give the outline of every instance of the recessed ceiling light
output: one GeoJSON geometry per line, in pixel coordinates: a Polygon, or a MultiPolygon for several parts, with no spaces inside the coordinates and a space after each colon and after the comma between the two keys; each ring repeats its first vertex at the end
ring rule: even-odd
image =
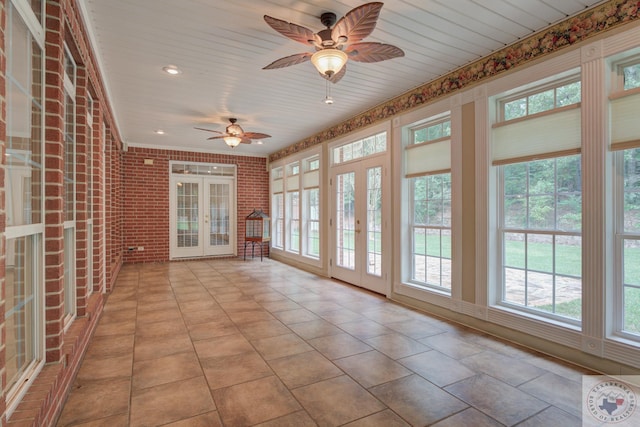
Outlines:
{"type": "Polygon", "coordinates": [[[181,70],[177,67],[174,65],[169,65],[162,68],[164,72],[165,72],[171,75],[176,75],[181,73],[181,70]]]}
{"type": "Polygon", "coordinates": [[[155,129],[155,133],[159,135],[164,135],[165,133],[165,131],[161,129],[157,129],[156,131],[155,129]]]}

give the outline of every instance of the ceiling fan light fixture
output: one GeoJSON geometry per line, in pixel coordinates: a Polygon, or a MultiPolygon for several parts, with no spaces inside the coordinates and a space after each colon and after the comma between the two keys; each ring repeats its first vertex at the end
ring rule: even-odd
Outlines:
{"type": "Polygon", "coordinates": [[[233,148],[239,145],[241,141],[241,138],[237,136],[225,136],[223,139],[228,146],[232,148],[233,148]]]}
{"type": "Polygon", "coordinates": [[[318,71],[322,74],[330,77],[340,71],[347,61],[348,57],[346,53],[341,50],[334,48],[327,48],[315,52],[311,57],[311,61],[318,71]]]}

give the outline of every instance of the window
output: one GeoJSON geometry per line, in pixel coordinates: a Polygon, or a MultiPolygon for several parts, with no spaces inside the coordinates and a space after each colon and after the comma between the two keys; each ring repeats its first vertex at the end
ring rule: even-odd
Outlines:
{"type": "Polygon", "coordinates": [[[498,100],[500,122],[493,126],[492,156],[498,175],[498,226],[500,278],[499,303],[525,313],[534,314],[569,324],[579,324],[582,318],[582,223],[582,183],[580,147],[580,81],[562,82],[519,96],[498,100]],[[527,116],[519,121],[511,119],[527,116]]]}
{"type": "Polygon", "coordinates": [[[321,238],[320,229],[320,155],[305,153],[288,159],[286,164],[272,165],[271,174],[272,247],[273,248],[283,250],[287,257],[298,257],[306,262],[315,263],[320,259],[321,238]]]}
{"type": "Polygon", "coordinates": [[[514,99],[509,97],[501,102],[501,109],[502,121],[506,121],[548,111],[565,106],[574,105],[580,102],[581,98],[581,81],[570,81],[555,84],[550,87],[542,89],[535,89],[533,93],[518,96],[514,99]]]}
{"type": "Polygon", "coordinates": [[[283,172],[283,167],[279,167],[272,169],[271,174],[272,183],[271,187],[272,197],[272,205],[271,209],[272,215],[272,244],[273,248],[284,249],[284,215],[283,172]]]}
{"type": "Polygon", "coordinates": [[[44,305],[43,300],[44,278],[43,169],[44,130],[43,125],[43,28],[32,24],[41,21],[43,2],[32,1],[30,6],[15,7],[13,1],[7,2],[5,35],[6,39],[6,152],[4,173],[6,214],[5,273],[4,295],[5,305],[4,315],[5,333],[4,344],[6,381],[3,383],[8,415],[13,412],[25,390],[30,386],[44,362],[44,305]]]}
{"type": "Polygon", "coordinates": [[[410,206],[409,213],[410,233],[409,252],[411,256],[410,281],[418,286],[431,288],[451,293],[451,175],[450,171],[451,141],[451,122],[448,115],[442,118],[432,119],[424,124],[410,129],[410,139],[405,151],[405,171],[409,182],[410,206]]]}
{"type": "Polygon", "coordinates": [[[319,258],[320,254],[320,192],[319,187],[320,181],[319,172],[319,157],[315,156],[304,160],[303,191],[303,198],[304,210],[303,215],[305,226],[304,231],[306,235],[304,255],[314,258],[319,258]]]}
{"type": "Polygon", "coordinates": [[[65,228],[64,235],[64,295],[65,325],[68,326],[75,317],[76,309],[76,241],[75,224],[76,206],[75,202],[76,180],[76,109],[75,105],[76,65],[67,46],[65,44],[64,67],[64,89],[65,93],[64,100],[65,115],[64,134],[64,181],[63,192],[65,228]]]}
{"type": "Polygon", "coordinates": [[[628,339],[640,341],[640,125],[637,118],[637,112],[640,105],[640,59],[636,56],[622,63],[614,64],[616,75],[612,86],[613,92],[610,98],[611,128],[611,148],[614,152],[615,166],[614,170],[615,190],[615,237],[614,242],[615,266],[614,329],[616,333],[628,339]]]}
{"type": "Polygon", "coordinates": [[[333,163],[337,164],[359,159],[365,157],[375,154],[386,152],[386,131],[375,135],[333,148],[333,163]]]}

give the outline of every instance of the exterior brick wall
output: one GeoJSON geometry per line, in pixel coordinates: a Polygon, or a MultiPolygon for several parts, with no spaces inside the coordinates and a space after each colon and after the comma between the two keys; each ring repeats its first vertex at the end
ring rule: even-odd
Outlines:
{"type": "Polygon", "coordinates": [[[237,166],[237,236],[238,254],[243,255],[245,229],[244,218],[256,208],[268,213],[269,205],[268,187],[269,183],[265,158],[217,154],[152,149],[132,147],[125,152],[123,165],[124,171],[123,192],[124,244],[121,248],[124,252],[124,263],[164,261],[169,260],[169,161],[178,161],[226,164],[233,164],[237,166]],[[125,251],[129,247],[140,247],[144,247],[144,251],[125,251]],[[144,159],[153,159],[153,165],[144,165],[144,159]]]}

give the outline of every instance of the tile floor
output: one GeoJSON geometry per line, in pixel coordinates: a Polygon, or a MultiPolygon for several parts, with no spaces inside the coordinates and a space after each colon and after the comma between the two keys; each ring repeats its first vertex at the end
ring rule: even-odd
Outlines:
{"type": "Polygon", "coordinates": [[[408,308],[363,290],[304,272],[269,259],[263,261],[220,260],[130,265],[123,266],[71,391],[57,426],[385,426],[580,426],[581,374],[589,372],[408,308]]]}

